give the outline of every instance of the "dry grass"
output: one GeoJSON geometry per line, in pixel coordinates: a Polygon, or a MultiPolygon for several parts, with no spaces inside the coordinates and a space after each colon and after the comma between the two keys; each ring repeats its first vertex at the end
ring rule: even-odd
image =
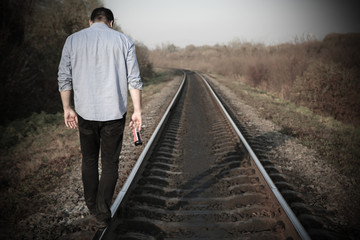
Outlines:
{"type": "Polygon", "coordinates": [[[222,45],[195,47],[190,45],[183,49],[177,48],[170,50],[165,46],[161,49],[157,49],[151,52],[150,60],[157,66],[191,69],[209,73],[214,73],[240,80],[249,85],[270,92],[274,95],[283,99],[290,100],[295,103],[309,108],[318,113],[332,116],[339,120],[356,125],[360,124],[360,100],[358,94],[360,90],[360,70],[359,66],[360,56],[354,53],[360,52],[360,34],[335,34],[327,36],[322,42],[310,39],[274,46],[265,46],[261,44],[255,44],[239,42],[233,42],[227,45],[222,45]]]}
{"type": "Polygon", "coordinates": [[[71,163],[80,159],[80,153],[77,132],[69,130],[64,127],[62,114],[51,114],[41,113],[39,114],[34,114],[30,117],[25,119],[14,121],[6,126],[1,127],[1,149],[0,156],[1,178],[1,190],[3,194],[1,196],[1,215],[11,217],[10,221],[15,221],[34,210],[31,205],[36,204],[31,198],[42,192],[51,190],[57,186],[56,182],[62,175],[71,170],[71,163]]]}

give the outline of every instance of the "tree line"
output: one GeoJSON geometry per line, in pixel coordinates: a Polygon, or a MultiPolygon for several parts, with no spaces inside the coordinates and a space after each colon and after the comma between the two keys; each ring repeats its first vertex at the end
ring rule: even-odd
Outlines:
{"type": "MultiPolygon", "coordinates": [[[[23,118],[34,112],[44,111],[50,113],[62,111],[57,85],[57,74],[62,48],[67,36],[88,26],[88,19],[93,9],[103,5],[100,0],[65,0],[61,1],[45,0],[1,0],[0,5],[1,12],[0,21],[0,77],[1,81],[0,96],[1,103],[0,110],[2,114],[0,124],[19,118],[23,118]]],[[[149,60],[149,52],[146,46],[140,43],[136,43],[138,59],[142,76],[145,80],[152,75],[152,66],[149,60]]],[[[115,29],[121,31],[120,26],[115,24],[115,29]]]]}

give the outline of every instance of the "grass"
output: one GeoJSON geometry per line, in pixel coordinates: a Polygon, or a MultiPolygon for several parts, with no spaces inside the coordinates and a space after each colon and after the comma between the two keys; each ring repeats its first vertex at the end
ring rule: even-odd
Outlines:
{"type": "Polygon", "coordinates": [[[32,199],[39,193],[51,190],[57,186],[56,181],[65,173],[71,170],[71,163],[80,158],[80,153],[77,132],[65,128],[63,122],[63,116],[61,113],[55,114],[47,114],[43,112],[33,114],[29,117],[24,119],[16,120],[5,126],[1,126],[1,148],[0,152],[1,182],[1,188],[2,194],[0,198],[1,213],[2,217],[6,216],[10,217],[12,221],[15,221],[25,214],[32,212],[33,206],[37,204],[32,199]]]}
{"type": "MultiPolygon", "coordinates": [[[[1,189],[0,206],[1,221],[9,220],[13,224],[17,221],[37,211],[37,206],[47,204],[39,202],[36,196],[41,193],[53,190],[61,184],[61,177],[73,170],[73,164],[81,160],[80,145],[78,131],[66,128],[63,121],[63,113],[51,114],[43,112],[33,114],[29,117],[13,121],[5,126],[0,126],[0,173],[1,189]]],[[[169,81],[179,74],[172,71],[157,70],[152,78],[144,80],[143,95],[143,103],[148,102],[152,98],[153,94],[159,91],[169,81]]],[[[132,104],[130,100],[128,113],[132,112],[132,104]]],[[[126,116],[130,118],[130,113],[126,116]]]]}
{"type": "Polygon", "coordinates": [[[237,80],[231,80],[231,78],[216,75],[216,78],[223,84],[232,89],[232,91],[249,105],[259,110],[262,117],[272,121],[281,127],[280,132],[298,138],[301,143],[308,147],[317,151],[319,155],[338,168],[344,174],[352,177],[360,181],[360,127],[338,121],[332,117],[318,114],[316,114],[308,108],[296,105],[292,102],[281,99],[264,91],[250,87],[237,80]]]}

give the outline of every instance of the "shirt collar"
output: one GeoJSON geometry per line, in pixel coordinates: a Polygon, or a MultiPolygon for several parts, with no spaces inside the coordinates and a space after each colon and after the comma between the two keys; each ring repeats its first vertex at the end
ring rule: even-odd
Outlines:
{"type": "Polygon", "coordinates": [[[89,27],[92,28],[96,28],[109,29],[108,25],[104,24],[106,23],[99,22],[95,22],[89,27]]]}

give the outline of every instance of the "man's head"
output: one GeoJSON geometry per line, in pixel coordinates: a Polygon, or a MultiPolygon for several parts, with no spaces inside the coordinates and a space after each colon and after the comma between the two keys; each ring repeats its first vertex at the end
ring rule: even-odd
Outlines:
{"type": "Polygon", "coordinates": [[[110,27],[112,28],[113,26],[114,18],[113,14],[111,10],[103,7],[98,8],[94,9],[91,15],[89,22],[90,26],[94,23],[97,22],[102,22],[106,24],[110,27]]]}

